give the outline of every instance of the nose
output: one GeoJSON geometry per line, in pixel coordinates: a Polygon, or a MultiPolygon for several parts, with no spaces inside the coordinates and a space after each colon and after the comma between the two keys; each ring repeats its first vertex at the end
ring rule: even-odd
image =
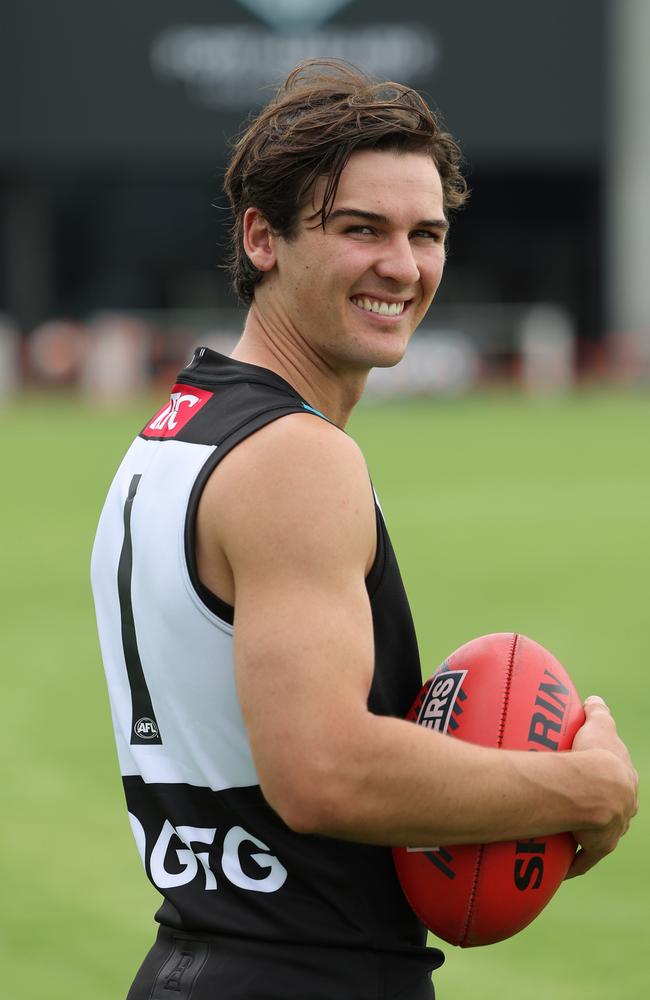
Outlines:
{"type": "Polygon", "coordinates": [[[381,254],[375,265],[375,271],[379,277],[392,280],[402,285],[414,285],[420,278],[420,270],[414,255],[412,246],[408,236],[395,235],[392,239],[384,243],[381,254]]]}

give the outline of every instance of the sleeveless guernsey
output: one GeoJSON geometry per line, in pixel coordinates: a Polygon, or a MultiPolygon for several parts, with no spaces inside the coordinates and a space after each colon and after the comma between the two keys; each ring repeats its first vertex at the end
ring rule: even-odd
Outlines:
{"type": "MultiPolygon", "coordinates": [[[[327,947],[389,953],[406,964],[433,968],[442,962],[441,952],[425,948],[425,930],[402,896],[389,849],[294,833],[268,805],[261,792],[235,690],[233,659],[233,609],[205,588],[198,579],[194,548],[195,515],[203,486],[222,458],[255,430],[289,413],[315,412],[288,383],[274,373],[200,348],[179,376],[168,403],[140,432],[120,465],[102,511],[92,556],[92,584],[120,765],[130,822],[147,875],[165,898],[155,918],[173,931],[224,936],[253,943],[319,946],[327,963],[327,947]]],[[[421,684],[418,650],[409,607],[382,515],[377,506],[377,555],[366,581],[374,626],[375,664],[368,706],[372,713],[404,717],[421,684]]],[[[323,684],[336,683],[335,664],[323,684]]]]}

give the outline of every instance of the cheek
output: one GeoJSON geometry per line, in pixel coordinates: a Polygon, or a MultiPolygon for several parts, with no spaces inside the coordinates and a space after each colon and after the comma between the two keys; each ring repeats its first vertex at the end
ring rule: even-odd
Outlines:
{"type": "Polygon", "coordinates": [[[435,292],[442,278],[445,262],[445,253],[441,248],[440,252],[430,256],[422,265],[421,272],[422,279],[429,291],[435,292]]]}

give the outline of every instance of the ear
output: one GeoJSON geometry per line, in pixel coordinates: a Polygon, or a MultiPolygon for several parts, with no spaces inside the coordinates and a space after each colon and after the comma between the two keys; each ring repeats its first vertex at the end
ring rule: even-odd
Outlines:
{"type": "Polygon", "coordinates": [[[262,272],[268,272],[273,268],[276,262],[276,238],[267,220],[257,208],[251,207],[246,210],[243,222],[243,242],[244,250],[254,266],[262,272]]]}

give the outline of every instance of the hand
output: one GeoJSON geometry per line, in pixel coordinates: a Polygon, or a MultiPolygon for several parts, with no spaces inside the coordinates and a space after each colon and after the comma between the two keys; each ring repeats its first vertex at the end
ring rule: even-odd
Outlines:
{"type": "Polygon", "coordinates": [[[586,721],[576,735],[573,745],[573,751],[601,750],[595,761],[593,779],[601,784],[600,794],[604,799],[601,819],[592,828],[573,832],[579,847],[568,872],[567,878],[583,874],[614,850],[620,839],[627,831],[631,820],[638,808],[638,774],[634,768],[627,748],[617,734],[615,722],[606,703],[599,696],[590,696],[584,704],[586,721]]]}

